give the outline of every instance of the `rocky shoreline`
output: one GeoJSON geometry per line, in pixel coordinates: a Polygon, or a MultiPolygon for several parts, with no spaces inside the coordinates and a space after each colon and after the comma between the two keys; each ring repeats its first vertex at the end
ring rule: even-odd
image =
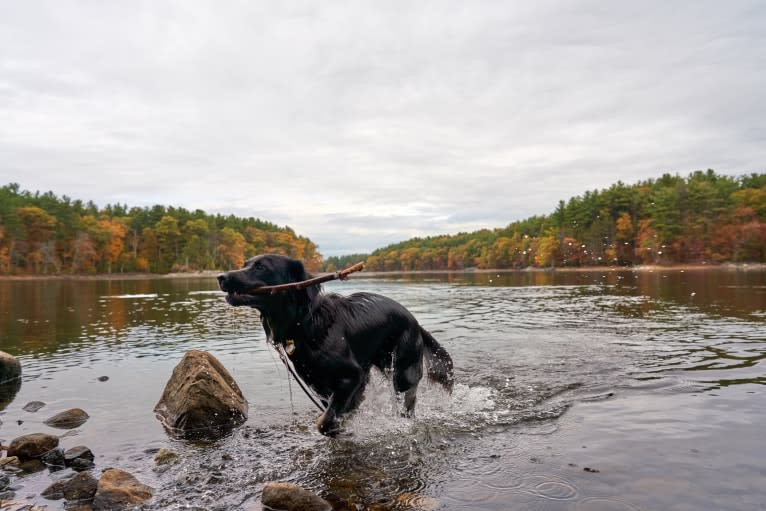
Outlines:
{"type": "MultiPolygon", "coordinates": [[[[71,437],[66,433],[59,435],[37,432],[19,436],[0,448],[0,509],[11,511],[43,511],[47,506],[40,504],[36,494],[24,494],[23,475],[47,470],[54,481],[38,495],[47,501],[63,500],[65,509],[81,511],[106,511],[136,508],[150,502],[156,490],[139,481],[134,475],[115,467],[97,467],[94,453],[86,445],[62,446],[71,437]]],[[[221,437],[242,424],[247,417],[247,403],[235,381],[219,361],[207,352],[192,350],[186,354],[174,370],[154,411],[171,437],[178,439],[213,439],[221,437]]],[[[267,482],[262,489],[262,504],[264,509],[291,511],[332,511],[332,505],[321,497],[292,483],[282,482],[267,482]]],[[[90,418],[82,408],[72,408],[55,414],[42,422],[48,426],[69,431],[82,425],[90,418]]],[[[0,350],[0,385],[21,384],[21,367],[17,358],[0,350]]],[[[156,470],[165,470],[178,461],[178,455],[169,449],[160,448],[153,458],[156,470]]],[[[37,413],[47,406],[43,401],[32,401],[22,408],[29,413],[37,413]]],[[[8,405],[0,402],[0,411],[8,405]]]]}

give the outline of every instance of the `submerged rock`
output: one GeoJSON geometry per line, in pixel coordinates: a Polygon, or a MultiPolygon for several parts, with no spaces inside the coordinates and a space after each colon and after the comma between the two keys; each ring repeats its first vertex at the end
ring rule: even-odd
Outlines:
{"type": "Polygon", "coordinates": [[[58,437],[42,433],[35,433],[33,434],[24,435],[13,440],[10,445],[7,452],[8,457],[14,456],[18,457],[20,461],[39,458],[44,454],[58,446],[59,441],[58,437]]]}
{"type": "Polygon", "coordinates": [[[14,456],[8,456],[6,457],[0,458],[0,469],[6,470],[9,467],[17,467],[20,461],[18,457],[14,456]]]}
{"type": "Polygon", "coordinates": [[[86,422],[89,416],[84,410],[78,408],[74,408],[59,413],[44,421],[45,424],[52,427],[62,429],[72,429],[80,426],[86,422]]]}
{"type": "Polygon", "coordinates": [[[261,499],[263,506],[267,508],[283,511],[332,511],[332,507],[330,503],[313,493],[299,486],[292,483],[276,482],[269,482],[264,486],[261,499]]]}
{"type": "Polygon", "coordinates": [[[193,350],[186,353],[182,360],[175,368],[154,411],[171,435],[188,438],[214,438],[227,433],[246,420],[248,408],[247,402],[237,384],[222,364],[213,356],[205,352],[193,350]]]}
{"type": "Polygon", "coordinates": [[[45,406],[45,403],[40,401],[32,401],[28,403],[22,408],[25,411],[29,412],[34,413],[38,411],[45,406]]]}
{"type": "Polygon", "coordinates": [[[51,470],[62,469],[66,467],[64,449],[60,447],[55,448],[50,450],[41,456],[41,459],[51,470]]]}
{"type": "Polygon", "coordinates": [[[176,453],[166,448],[161,448],[157,453],[154,458],[154,460],[157,465],[164,465],[175,461],[179,457],[176,453]]]}
{"type": "Polygon", "coordinates": [[[140,483],[135,477],[128,473],[118,469],[112,468],[105,470],[98,482],[93,504],[94,511],[101,511],[123,509],[135,506],[144,502],[152,497],[152,488],[140,483]]]}
{"type": "Polygon", "coordinates": [[[21,375],[21,365],[17,358],[3,351],[0,351],[0,383],[4,383],[13,380],[19,379],[21,375]]]}

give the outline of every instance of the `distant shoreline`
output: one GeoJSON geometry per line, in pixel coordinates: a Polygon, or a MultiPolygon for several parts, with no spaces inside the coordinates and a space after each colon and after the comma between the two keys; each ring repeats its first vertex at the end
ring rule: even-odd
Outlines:
{"type": "MultiPolygon", "coordinates": [[[[610,266],[537,268],[531,267],[520,269],[484,269],[472,268],[460,270],[424,270],[402,271],[365,271],[350,275],[350,278],[358,278],[397,275],[439,274],[478,274],[501,273],[530,273],[534,272],[549,273],[556,273],[621,272],[690,271],[724,270],[729,271],[766,271],[766,264],[760,263],[725,263],[723,264],[696,264],[662,265],[610,266]]],[[[207,270],[200,272],[170,273],[166,274],[138,273],[120,273],[85,275],[71,274],[41,275],[0,275],[0,281],[57,280],[136,280],[159,279],[214,279],[222,271],[207,270]]]]}
{"type": "Polygon", "coordinates": [[[359,274],[351,275],[352,277],[419,274],[477,274],[500,273],[585,273],[606,272],[628,272],[681,271],[701,271],[716,270],[739,271],[766,271],[766,263],[734,263],[714,264],[646,265],[624,266],[559,267],[550,267],[546,268],[530,267],[519,269],[479,269],[447,270],[382,271],[365,271],[359,274]]]}

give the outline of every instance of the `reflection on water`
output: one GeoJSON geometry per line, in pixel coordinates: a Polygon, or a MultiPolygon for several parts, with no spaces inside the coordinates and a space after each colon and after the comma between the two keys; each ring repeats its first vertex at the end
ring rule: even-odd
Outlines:
{"type": "MultiPolygon", "coordinates": [[[[332,441],[313,432],[313,406],[288,380],[273,352],[267,348],[256,312],[227,306],[213,279],[164,280],[54,280],[0,281],[0,348],[19,357],[25,370],[22,386],[0,392],[0,440],[46,429],[44,419],[66,408],[82,407],[92,418],[61,443],[65,447],[86,444],[97,454],[97,467],[119,466],[158,489],[153,508],[247,509],[257,505],[261,485],[268,480],[292,480],[327,497],[337,509],[754,509],[750,503],[763,498],[764,446],[758,426],[766,419],[764,396],[766,344],[766,271],[657,271],[651,272],[504,272],[361,277],[326,287],[345,294],[361,290],[383,293],[404,303],[454,356],[458,384],[451,396],[423,384],[415,421],[397,417],[389,383],[374,375],[362,407],[346,424],[346,434],[332,441]],[[175,364],[188,349],[208,350],[221,360],[241,386],[250,404],[251,415],[246,425],[220,441],[203,445],[172,440],[164,432],[151,412],[175,364]],[[180,461],[169,469],[155,466],[151,457],[162,446],[178,452],[180,461]],[[21,409],[30,400],[43,400],[47,406],[34,414],[21,409]],[[746,496],[725,500],[738,491],[746,496]]],[[[52,481],[47,471],[19,477],[25,495],[38,493],[52,481]]],[[[40,501],[58,510],[62,502],[40,501]]]]}

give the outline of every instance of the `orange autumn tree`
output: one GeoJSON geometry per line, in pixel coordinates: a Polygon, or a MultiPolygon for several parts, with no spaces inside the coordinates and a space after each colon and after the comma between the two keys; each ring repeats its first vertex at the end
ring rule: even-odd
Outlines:
{"type": "Polygon", "coordinates": [[[224,227],[219,234],[219,241],[216,252],[217,256],[217,261],[221,268],[228,269],[239,268],[243,266],[245,259],[245,253],[246,243],[243,235],[230,228],[224,227]]]}

